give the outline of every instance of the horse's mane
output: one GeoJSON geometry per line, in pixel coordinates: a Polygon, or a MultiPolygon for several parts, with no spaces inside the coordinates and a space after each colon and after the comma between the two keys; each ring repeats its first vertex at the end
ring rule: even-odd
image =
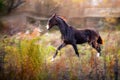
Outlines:
{"type": "Polygon", "coordinates": [[[67,22],[67,19],[63,16],[57,16],[60,17],[62,19],[66,22],[67,22]]]}
{"type": "Polygon", "coordinates": [[[67,20],[63,17],[59,16],[56,17],[58,18],[68,27],[71,25],[67,24],[67,20]]]}

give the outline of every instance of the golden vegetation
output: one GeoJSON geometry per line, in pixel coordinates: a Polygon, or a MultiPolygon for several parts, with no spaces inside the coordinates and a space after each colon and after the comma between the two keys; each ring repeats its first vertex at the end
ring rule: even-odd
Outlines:
{"type": "MultiPolygon", "coordinates": [[[[68,46],[69,47],[65,47],[65,49],[62,49],[56,58],[54,62],[50,62],[51,57],[52,59],[53,54],[55,51],[55,47],[54,47],[47,43],[49,43],[56,44],[51,42],[52,41],[53,41],[52,37],[48,37],[51,35],[50,34],[41,36],[42,37],[39,37],[31,39],[27,38],[29,39],[23,38],[25,39],[19,39],[15,36],[11,38],[6,38],[0,41],[2,42],[0,42],[3,46],[6,54],[5,57],[5,62],[7,62],[4,66],[4,77],[1,78],[5,79],[9,78],[12,80],[56,80],[61,79],[72,80],[81,79],[83,80],[96,79],[96,76],[98,80],[99,79],[106,78],[106,80],[113,79],[115,78],[115,72],[114,67],[117,65],[116,60],[119,60],[120,54],[120,47],[119,42],[120,44],[120,37],[119,39],[120,32],[116,32],[112,31],[111,33],[101,32],[101,34],[104,39],[104,43],[102,51],[102,56],[98,58],[97,56],[96,58],[96,51],[92,48],[86,44],[77,46],[79,47],[80,58],[76,57],[76,56],[73,50],[71,51],[72,48],[68,46]]],[[[55,38],[55,41],[58,37],[59,36],[53,38],[55,38]]],[[[116,66],[119,68],[120,65],[116,66]]],[[[55,35],[55,34],[51,34],[52,35],[56,36],[55,35]]]]}

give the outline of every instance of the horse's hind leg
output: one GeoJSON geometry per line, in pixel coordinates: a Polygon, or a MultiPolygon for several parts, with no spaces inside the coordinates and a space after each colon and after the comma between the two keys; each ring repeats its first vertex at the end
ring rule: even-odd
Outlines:
{"type": "Polygon", "coordinates": [[[100,55],[101,57],[101,50],[100,45],[96,42],[92,42],[92,47],[95,48],[98,53],[97,55],[99,56],[100,55]]]}

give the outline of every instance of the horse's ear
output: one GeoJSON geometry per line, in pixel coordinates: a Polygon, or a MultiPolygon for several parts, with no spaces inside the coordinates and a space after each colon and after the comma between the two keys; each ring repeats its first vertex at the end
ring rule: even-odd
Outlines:
{"type": "Polygon", "coordinates": [[[51,16],[56,17],[56,13],[55,13],[51,16]]]}

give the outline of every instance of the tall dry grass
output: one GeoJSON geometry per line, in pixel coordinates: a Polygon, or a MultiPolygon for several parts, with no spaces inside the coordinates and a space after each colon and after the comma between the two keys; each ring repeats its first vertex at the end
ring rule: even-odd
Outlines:
{"type": "Polygon", "coordinates": [[[74,51],[71,46],[68,46],[62,49],[58,54],[54,62],[49,61],[52,57],[55,51],[56,45],[57,47],[60,43],[59,36],[55,36],[58,35],[59,35],[59,33],[44,35],[40,37],[29,39],[24,38],[20,39],[18,37],[14,36],[15,37],[6,38],[0,41],[0,42],[2,46],[1,48],[4,47],[4,50],[6,54],[4,60],[6,62],[4,65],[4,77],[3,77],[0,79],[7,80],[118,80],[120,79],[119,74],[120,76],[120,58],[119,60],[120,54],[120,37],[119,39],[120,32],[118,31],[114,31],[110,32],[102,32],[100,33],[103,39],[104,39],[104,43],[102,46],[102,56],[98,58],[96,55],[97,52],[87,44],[78,45],[79,52],[80,54],[80,58],[79,58],[76,56],[74,51]],[[54,40],[53,38],[54,35],[54,40]]]}

